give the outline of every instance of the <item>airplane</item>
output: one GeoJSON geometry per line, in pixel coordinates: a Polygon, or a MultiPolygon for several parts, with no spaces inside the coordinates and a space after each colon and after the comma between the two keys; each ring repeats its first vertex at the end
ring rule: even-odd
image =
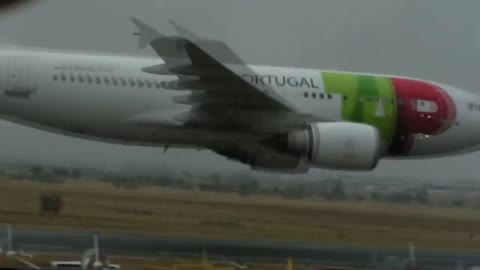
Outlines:
{"type": "Polygon", "coordinates": [[[116,264],[112,264],[106,257],[105,255],[101,254],[99,246],[98,238],[98,234],[94,232],[93,239],[94,244],[93,248],[86,250],[83,256],[81,261],[52,261],[51,263],[52,269],[68,269],[91,270],[120,270],[120,265],[116,264]]]}
{"type": "Polygon", "coordinates": [[[474,151],[480,142],[480,96],[445,84],[421,79],[390,75],[246,64],[225,42],[201,37],[174,21],[169,21],[176,31],[175,35],[165,35],[138,19],[131,18],[137,29],[138,47],[143,49],[149,46],[159,57],[143,57],[8,46],[0,51],[0,71],[3,76],[0,82],[0,114],[2,119],[51,132],[92,140],[121,144],[164,148],[164,152],[171,147],[212,151],[229,159],[245,164],[254,170],[284,173],[306,173],[311,168],[353,171],[373,171],[381,159],[421,159],[457,155],[474,151]]]}

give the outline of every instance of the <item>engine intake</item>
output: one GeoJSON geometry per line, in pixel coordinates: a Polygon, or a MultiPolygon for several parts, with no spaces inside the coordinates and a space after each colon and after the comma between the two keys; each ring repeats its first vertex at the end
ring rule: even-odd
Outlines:
{"type": "Polygon", "coordinates": [[[287,152],[307,159],[312,165],[325,168],[334,169],[361,170],[373,170],[376,166],[381,156],[381,143],[379,133],[375,127],[365,124],[346,122],[329,122],[327,123],[319,123],[309,124],[306,129],[275,136],[274,138],[269,139],[267,143],[279,150],[287,152]]]}

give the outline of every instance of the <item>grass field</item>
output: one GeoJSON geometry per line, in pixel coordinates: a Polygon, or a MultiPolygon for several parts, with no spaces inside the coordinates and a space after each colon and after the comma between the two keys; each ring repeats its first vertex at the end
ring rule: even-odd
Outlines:
{"type": "Polygon", "coordinates": [[[96,230],[103,233],[114,232],[125,232],[158,235],[190,236],[221,239],[257,239],[306,242],[328,244],[363,245],[382,247],[405,248],[409,241],[415,241],[418,248],[467,250],[480,248],[480,211],[469,209],[459,209],[420,207],[351,202],[331,202],[292,200],[262,196],[243,197],[233,194],[209,193],[151,187],[134,190],[118,190],[107,184],[85,181],[72,181],[58,186],[38,183],[1,180],[0,185],[0,222],[13,224],[15,226],[27,226],[74,230],[96,230]],[[59,192],[64,198],[65,206],[60,216],[51,219],[39,213],[39,195],[46,190],[59,192]]]}

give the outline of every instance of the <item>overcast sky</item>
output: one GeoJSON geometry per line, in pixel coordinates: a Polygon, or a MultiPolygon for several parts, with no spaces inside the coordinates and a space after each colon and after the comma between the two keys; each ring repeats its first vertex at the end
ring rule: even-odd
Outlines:
{"type": "MultiPolygon", "coordinates": [[[[136,40],[132,33],[136,31],[128,17],[135,16],[144,20],[165,33],[174,33],[167,21],[172,18],[186,25],[199,34],[225,41],[248,63],[349,70],[354,71],[388,73],[430,79],[480,93],[480,21],[478,17],[480,0],[331,0],[327,1],[313,0],[154,0],[40,0],[38,4],[0,16],[0,41],[27,46],[146,55],[156,56],[151,50],[140,50],[136,48],[136,40]]],[[[185,150],[171,150],[165,155],[160,149],[150,148],[118,146],[75,139],[46,133],[0,121],[0,158],[18,158],[29,157],[63,161],[74,161],[78,160],[116,165],[127,162],[139,164],[158,164],[188,168],[187,163],[194,164],[192,168],[215,171],[219,168],[236,169],[247,168],[210,153],[185,150]]],[[[382,161],[376,171],[362,175],[386,175],[432,179],[471,179],[476,177],[480,163],[480,152],[464,156],[420,161],[382,161]]],[[[314,169],[310,174],[317,174],[322,172],[314,169]]]]}

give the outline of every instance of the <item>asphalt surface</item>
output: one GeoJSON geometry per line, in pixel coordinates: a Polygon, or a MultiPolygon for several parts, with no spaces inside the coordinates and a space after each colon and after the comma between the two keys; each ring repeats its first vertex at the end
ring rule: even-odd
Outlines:
{"type": "MultiPolygon", "coordinates": [[[[225,240],[209,240],[186,238],[158,237],[135,235],[109,234],[99,236],[100,248],[105,254],[112,255],[145,256],[164,256],[172,255],[190,257],[199,257],[203,250],[207,250],[209,258],[233,260],[240,263],[259,262],[285,263],[287,257],[291,257],[297,262],[313,264],[319,263],[324,264],[336,264],[366,266],[370,265],[374,262],[380,263],[390,259],[395,264],[399,264],[398,260],[404,260],[408,258],[407,246],[404,250],[377,250],[369,248],[356,248],[337,246],[327,246],[280,242],[225,240]]],[[[23,250],[27,252],[53,252],[57,251],[78,252],[79,256],[87,249],[93,246],[92,233],[42,231],[38,230],[13,230],[13,242],[14,248],[23,250]]],[[[480,264],[480,253],[441,253],[417,250],[416,257],[418,264],[438,269],[439,266],[452,268],[461,260],[465,265],[480,264]]]]}

